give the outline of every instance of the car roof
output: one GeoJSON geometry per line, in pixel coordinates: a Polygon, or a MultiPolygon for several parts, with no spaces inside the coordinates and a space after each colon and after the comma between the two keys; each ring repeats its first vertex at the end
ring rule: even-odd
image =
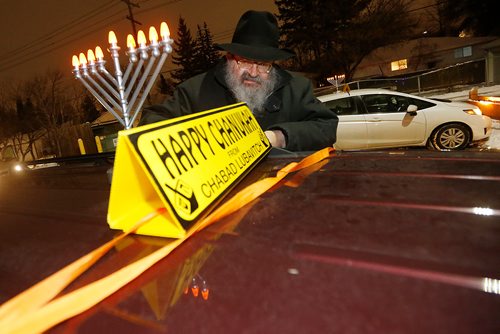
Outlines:
{"type": "Polygon", "coordinates": [[[459,108],[477,108],[469,103],[462,101],[454,101],[443,99],[435,99],[416,95],[387,89],[379,88],[366,88],[364,89],[358,89],[352,90],[348,92],[339,91],[329,94],[317,96],[318,99],[323,102],[340,99],[352,96],[359,96],[373,94],[389,94],[415,98],[432,103],[435,105],[446,106],[453,106],[459,108]]]}
{"type": "Polygon", "coordinates": [[[343,98],[351,96],[355,96],[371,94],[392,94],[404,96],[420,98],[421,99],[428,100],[428,99],[418,96],[397,91],[379,88],[368,88],[366,89],[354,89],[347,92],[339,91],[332,93],[318,96],[318,99],[322,101],[326,101],[330,100],[343,98]]]}
{"type": "MultiPolygon", "coordinates": [[[[500,328],[500,300],[498,295],[485,291],[485,278],[498,279],[500,275],[500,242],[498,205],[500,155],[487,152],[435,152],[423,150],[389,150],[366,152],[339,152],[323,162],[288,177],[271,191],[212,226],[196,234],[168,256],[123,288],[89,310],[62,323],[48,332],[99,333],[105,328],[119,329],[121,333],[157,333],[165,331],[184,333],[292,333],[336,332],[343,333],[392,332],[405,333],[411,332],[490,333],[500,328]],[[211,291],[205,301],[198,289],[195,297],[194,280],[200,289],[204,286],[211,291]]],[[[52,273],[113,238],[119,232],[109,229],[106,220],[110,186],[107,177],[108,165],[85,164],[34,170],[22,176],[0,178],[0,264],[0,304],[52,273]]],[[[99,278],[168,243],[169,239],[133,235],[124,240],[107,256],[70,286],[70,290],[99,278]]],[[[298,158],[268,157],[245,177],[237,190],[267,176],[298,158]]]]}

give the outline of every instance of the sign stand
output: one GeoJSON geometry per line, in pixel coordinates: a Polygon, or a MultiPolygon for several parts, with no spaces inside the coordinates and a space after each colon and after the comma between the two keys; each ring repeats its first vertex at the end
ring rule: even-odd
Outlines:
{"type": "Polygon", "coordinates": [[[111,228],[125,230],[129,228],[143,216],[162,207],[166,208],[167,212],[152,219],[149,223],[138,230],[138,234],[177,238],[185,236],[187,230],[198,220],[203,217],[260,161],[272,150],[270,143],[251,112],[243,102],[234,105],[185,116],[124,131],[119,133],[108,212],[108,223],[111,228]]]}

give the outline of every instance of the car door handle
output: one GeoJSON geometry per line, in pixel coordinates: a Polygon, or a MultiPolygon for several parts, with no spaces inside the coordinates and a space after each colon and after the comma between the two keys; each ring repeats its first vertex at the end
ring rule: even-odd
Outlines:
{"type": "Polygon", "coordinates": [[[369,121],[372,122],[379,122],[382,120],[379,118],[370,118],[369,121]]]}

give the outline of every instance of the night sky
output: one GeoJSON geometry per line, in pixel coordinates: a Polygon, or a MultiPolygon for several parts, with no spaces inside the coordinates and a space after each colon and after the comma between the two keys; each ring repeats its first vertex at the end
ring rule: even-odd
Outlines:
{"type": "MultiPolygon", "coordinates": [[[[107,45],[108,30],[115,31],[120,46],[125,47],[126,35],[132,32],[131,22],[125,18],[128,14],[128,6],[119,0],[0,0],[1,47],[0,52],[0,82],[11,78],[26,79],[38,74],[42,74],[48,69],[60,69],[71,74],[71,55],[83,52],[98,45],[105,51],[107,45]]],[[[160,22],[165,21],[169,25],[173,38],[175,38],[179,16],[183,17],[189,25],[194,38],[196,31],[196,25],[206,21],[216,43],[229,41],[238,19],[243,12],[250,9],[277,11],[273,0],[209,0],[205,1],[195,0],[134,0],[141,8],[134,8],[134,18],[143,24],[137,29],[143,29],[147,36],[150,25],[155,26],[159,32],[160,22]]],[[[109,59],[109,54],[105,54],[105,58],[109,59]]]]}

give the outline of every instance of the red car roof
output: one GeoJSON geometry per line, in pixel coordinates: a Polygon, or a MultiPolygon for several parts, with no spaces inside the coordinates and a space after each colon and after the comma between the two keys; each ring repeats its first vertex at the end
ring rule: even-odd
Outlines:
{"type": "MultiPolygon", "coordinates": [[[[93,308],[52,328],[52,333],[164,333],[330,333],[492,333],[500,330],[500,298],[499,293],[500,265],[500,155],[489,152],[435,152],[416,150],[391,151],[339,153],[313,167],[289,176],[279,186],[220,222],[197,234],[138,278],[93,308]]],[[[104,164],[95,166],[69,166],[34,170],[25,174],[0,177],[0,304],[112,238],[119,233],[109,229],[106,220],[109,184],[106,172],[110,166],[104,164]]],[[[168,239],[134,235],[126,239],[67,289],[73,289],[109,273],[166,244],[168,239]]],[[[269,157],[247,176],[240,187],[272,174],[293,159],[269,157]]]]}

